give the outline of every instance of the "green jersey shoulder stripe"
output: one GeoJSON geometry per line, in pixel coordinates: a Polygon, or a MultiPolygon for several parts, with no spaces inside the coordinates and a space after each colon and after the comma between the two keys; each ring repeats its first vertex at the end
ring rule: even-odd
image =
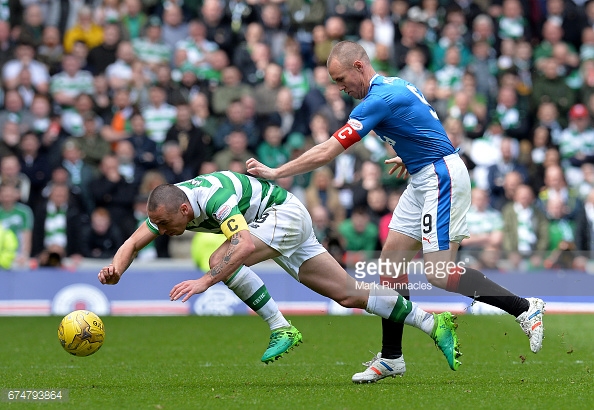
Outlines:
{"type": "MultiPolygon", "coordinates": [[[[190,231],[221,233],[220,224],[228,218],[235,215],[242,214],[248,224],[261,217],[264,212],[268,207],[286,202],[288,192],[282,188],[274,185],[268,181],[228,171],[223,171],[204,175],[176,184],[188,197],[193,208],[195,217],[185,228],[190,231]]],[[[158,234],[158,228],[147,218],[147,225],[152,232],[158,234]]]]}

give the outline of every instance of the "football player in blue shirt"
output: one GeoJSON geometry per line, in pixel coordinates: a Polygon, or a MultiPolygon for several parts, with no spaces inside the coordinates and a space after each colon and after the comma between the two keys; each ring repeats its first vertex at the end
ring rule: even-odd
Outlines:
{"type": "MultiPolygon", "coordinates": [[[[456,255],[461,241],[469,235],[465,216],[470,206],[471,185],[468,172],[456,149],[452,146],[436,113],[419,90],[412,84],[396,77],[382,77],[375,72],[364,49],[356,42],[344,41],[335,45],[330,54],[327,64],[329,74],[342,90],[352,97],[362,100],[353,110],[347,123],[325,142],[315,146],[294,160],[273,169],[265,166],[253,158],[247,161],[248,173],[272,180],[311,171],[330,162],[353,144],[357,143],[372,130],[395,149],[397,156],[386,162],[394,164],[391,173],[398,171],[398,176],[410,173],[410,181],[394,212],[389,226],[390,231],[383,248],[381,258],[393,261],[410,261],[419,250],[423,249],[427,279],[433,286],[464,295],[499,308],[514,316],[529,339],[531,350],[536,353],[542,347],[543,331],[542,319],[545,303],[540,299],[519,297],[493,282],[479,271],[456,264],[456,255]]],[[[353,376],[353,383],[374,382],[386,377],[405,373],[405,363],[402,356],[402,325],[382,320],[382,351],[367,364],[366,370],[353,376]]],[[[406,291],[407,275],[400,275],[392,280],[399,283],[398,289],[403,295],[406,291]]]]}

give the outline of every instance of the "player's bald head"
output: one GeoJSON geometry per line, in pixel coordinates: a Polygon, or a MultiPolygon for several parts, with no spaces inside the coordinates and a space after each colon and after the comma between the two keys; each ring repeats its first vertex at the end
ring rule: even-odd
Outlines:
{"type": "Polygon", "coordinates": [[[183,191],[177,186],[170,184],[163,184],[158,186],[150,193],[147,204],[147,208],[148,212],[155,212],[159,207],[164,206],[167,213],[172,213],[177,211],[182,204],[188,201],[187,197],[183,191]]]}
{"type": "Polygon", "coordinates": [[[363,47],[358,43],[350,41],[341,41],[335,45],[331,51],[327,61],[327,67],[334,60],[338,61],[342,67],[347,67],[352,66],[353,63],[358,60],[364,63],[370,64],[369,58],[363,47]]]}

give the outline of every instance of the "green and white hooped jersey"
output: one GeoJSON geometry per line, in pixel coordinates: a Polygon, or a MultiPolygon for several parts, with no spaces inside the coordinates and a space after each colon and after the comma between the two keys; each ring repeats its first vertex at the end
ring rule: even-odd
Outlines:
{"type": "Polygon", "coordinates": [[[58,73],[51,77],[50,84],[50,91],[52,94],[63,93],[69,96],[75,97],[83,93],[91,95],[94,94],[94,80],[92,75],[90,72],[83,70],[79,70],[72,78],[64,72],[58,73]]]}
{"type": "MultiPolygon", "coordinates": [[[[193,209],[195,218],[186,226],[186,230],[198,232],[223,233],[222,224],[234,216],[241,214],[249,225],[262,216],[265,210],[271,206],[283,204],[287,199],[288,191],[265,180],[229,171],[223,171],[203,175],[176,184],[186,195],[189,199],[193,209]]],[[[158,227],[147,218],[146,222],[148,227],[153,233],[158,234],[158,227]]]]}

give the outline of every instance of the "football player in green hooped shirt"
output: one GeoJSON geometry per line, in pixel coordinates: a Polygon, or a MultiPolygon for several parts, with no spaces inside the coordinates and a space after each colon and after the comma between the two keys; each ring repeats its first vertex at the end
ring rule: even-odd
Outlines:
{"type": "MultiPolygon", "coordinates": [[[[202,175],[182,183],[160,185],[151,192],[147,206],[149,217],[119,249],[110,265],[101,269],[97,276],[102,284],[116,284],[138,252],[160,234],[181,235],[186,230],[205,232],[222,232],[228,239],[213,253],[210,263],[211,269],[199,279],[185,281],[173,286],[169,299],[187,301],[192,295],[201,293],[221,280],[258,313],[269,303],[268,310],[271,315],[281,316],[260,278],[247,267],[265,260],[272,259],[297,280],[315,291],[336,301],[345,307],[360,308],[393,321],[417,327],[429,335],[443,352],[452,370],[458,368],[458,342],[452,315],[448,312],[437,315],[423,311],[417,304],[407,301],[392,289],[355,282],[317,240],[314,234],[311,218],[304,205],[289,192],[267,181],[233,172],[225,171],[202,175]]],[[[290,325],[282,327],[283,337],[273,330],[269,347],[261,361],[271,361],[302,340],[298,330],[290,325]],[[271,349],[277,351],[266,357],[271,349]]]]}

